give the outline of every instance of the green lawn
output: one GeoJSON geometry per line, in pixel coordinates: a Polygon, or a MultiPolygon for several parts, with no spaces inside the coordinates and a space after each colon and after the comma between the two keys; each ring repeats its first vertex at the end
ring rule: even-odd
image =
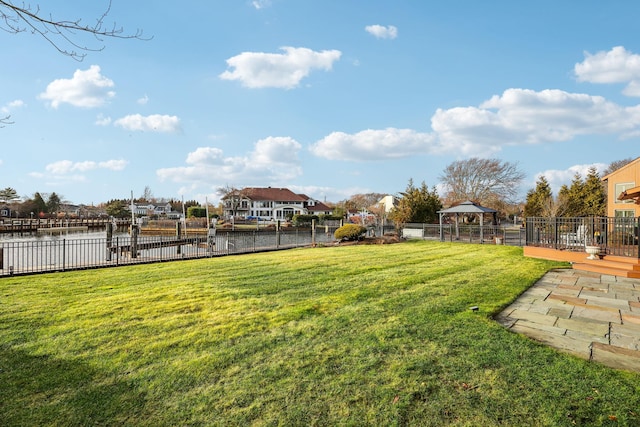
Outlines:
{"type": "Polygon", "coordinates": [[[523,258],[521,248],[415,241],[403,244],[305,249],[189,261],[0,279],[0,425],[143,425],[290,425],[446,425],[477,426],[640,425],[640,375],[613,370],[558,352],[503,329],[490,318],[557,263],[523,258]],[[477,304],[479,312],[468,309],[477,304]]]}

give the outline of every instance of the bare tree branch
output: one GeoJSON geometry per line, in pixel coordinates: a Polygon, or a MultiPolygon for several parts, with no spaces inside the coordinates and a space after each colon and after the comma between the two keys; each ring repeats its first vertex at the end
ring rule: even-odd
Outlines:
{"type": "Polygon", "coordinates": [[[105,20],[111,10],[111,0],[109,0],[106,9],[97,19],[95,24],[84,24],[81,18],[75,20],[57,19],[51,15],[45,16],[38,4],[34,7],[24,3],[20,6],[15,4],[10,0],[0,0],[0,29],[12,34],[27,32],[41,36],[61,53],[78,61],[82,61],[88,52],[100,51],[104,49],[103,38],[135,39],[148,40],[152,38],[144,38],[142,30],[138,29],[133,33],[125,33],[123,28],[118,26],[115,22],[110,26],[105,25],[105,20]],[[93,36],[101,46],[91,47],[81,43],[82,34],[93,36]]]}
{"type": "Polygon", "coordinates": [[[467,160],[454,162],[447,166],[440,178],[446,190],[445,197],[450,204],[470,200],[481,204],[490,205],[501,201],[508,202],[514,201],[518,194],[518,188],[525,175],[518,168],[517,164],[494,159],[471,158],[467,160]]]}
{"type": "Polygon", "coordinates": [[[7,125],[13,124],[15,122],[10,121],[10,116],[8,115],[0,119],[0,128],[4,128],[7,125]]]}

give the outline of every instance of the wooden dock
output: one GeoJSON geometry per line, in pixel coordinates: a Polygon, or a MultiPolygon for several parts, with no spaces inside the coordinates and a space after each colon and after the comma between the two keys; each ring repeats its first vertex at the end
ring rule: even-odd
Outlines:
{"type": "MultiPolygon", "coordinates": [[[[0,220],[0,233],[24,233],[47,232],[47,230],[70,231],[80,231],[94,229],[105,229],[107,223],[112,223],[114,220],[107,218],[103,219],[91,218],[61,219],[5,219],[0,220]],[[78,227],[84,227],[79,230],[78,227]]],[[[118,219],[116,222],[118,227],[126,228],[130,226],[130,219],[118,219]]]]}
{"type": "MultiPolygon", "coordinates": [[[[206,237],[201,236],[199,237],[192,237],[170,238],[153,241],[147,241],[134,244],[112,245],[108,247],[109,251],[114,254],[118,254],[122,255],[127,254],[131,255],[134,246],[136,251],[148,250],[169,247],[189,245],[209,245],[206,237]]],[[[213,241],[211,246],[216,245],[213,241]]]]}

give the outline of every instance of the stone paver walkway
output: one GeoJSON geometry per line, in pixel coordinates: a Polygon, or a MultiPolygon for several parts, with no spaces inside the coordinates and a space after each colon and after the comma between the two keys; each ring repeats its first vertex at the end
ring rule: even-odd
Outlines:
{"type": "Polygon", "coordinates": [[[560,350],[619,369],[623,369],[640,372],[640,279],[632,279],[568,269],[558,269],[549,272],[496,317],[497,321],[514,332],[520,333],[560,350]]]}

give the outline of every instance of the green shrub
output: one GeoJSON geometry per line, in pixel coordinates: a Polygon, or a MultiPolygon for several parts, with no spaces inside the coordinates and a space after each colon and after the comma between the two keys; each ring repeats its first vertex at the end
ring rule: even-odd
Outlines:
{"type": "Polygon", "coordinates": [[[354,224],[345,224],[337,229],[334,234],[335,238],[339,240],[344,240],[348,241],[353,240],[358,240],[363,237],[366,232],[366,228],[360,225],[354,224]]]}
{"type": "Polygon", "coordinates": [[[344,219],[344,217],[340,215],[334,215],[328,214],[330,215],[324,214],[322,214],[319,216],[321,221],[339,221],[343,219],[344,219]]]}
{"type": "Polygon", "coordinates": [[[191,218],[195,217],[196,218],[202,218],[206,217],[206,208],[198,206],[191,206],[187,208],[187,217],[191,218]]]}
{"type": "Polygon", "coordinates": [[[293,222],[295,226],[300,227],[307,226],[311,226],[313,220],[317,221],[318,223],[319,217],[316,215],[312,215],[298,214],[293,216],[293,222]]]}

